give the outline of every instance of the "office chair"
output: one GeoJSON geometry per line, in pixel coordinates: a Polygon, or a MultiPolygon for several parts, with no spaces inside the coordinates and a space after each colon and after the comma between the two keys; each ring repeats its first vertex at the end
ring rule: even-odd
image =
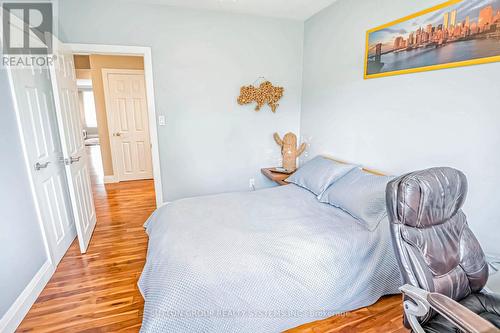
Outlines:
{"type": "Polygon", "coordinates": [[[469,228],[465,214],[461,210],[467,191],[467,179],[463,173],[451,168],[441,167],[414,172],[401,176],[388,183],[386,193],[387,205],[394,247],[405,285],[400,288],[403,294],[404,322],[406,327],[417,333],[443,333],[454,332],[487,333],[500,332],[500,294],[488,294],[483,290],[488,278],[488,266],[479,243],[469,228]]]}

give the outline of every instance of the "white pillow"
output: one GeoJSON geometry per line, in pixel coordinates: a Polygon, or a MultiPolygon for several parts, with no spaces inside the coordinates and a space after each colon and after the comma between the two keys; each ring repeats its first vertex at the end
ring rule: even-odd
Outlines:
{"type": "Polygon", "coordinates": [[[319,198],[321,202],[327,203],[343,210],[352,216],[368,229],[371,231],[375,230],[382,219],[387,215],[386,204],[386,197],[385,195],[387,183],[395,177],[374,175],[359,169],[354,169],[329,187],[319,198]]]}
{"type": "Polygon", "coordinates": [[[359,166],[349,164],[339,163],[321,156],[317,156],[300,167],[296,172],[286,179],[287,182],[290,182],[309,190],[317,196],[321,195],[330,185],[353,169],[359,166]]]}

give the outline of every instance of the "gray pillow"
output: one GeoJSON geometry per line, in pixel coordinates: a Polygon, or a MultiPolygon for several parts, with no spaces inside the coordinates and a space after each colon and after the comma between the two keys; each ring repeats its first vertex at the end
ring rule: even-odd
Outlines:
{"type": "Polygon", "coordinates": [[[374,175],[359,169],[354,169],[329,187],[322,195],[319,199],[322,203],[327,203],[343,210],[352,216],[368,229],[371,231],[375,230],[382,219],[387,215],[385,194],[387,183],[395,177],[374,175]]]}
{"type": "Polygon", "coordinates": [[[354,165],[341,163],[319,156],[317,156],[300,167],[296,172],[286,179],[287,182],[290,182],[309,190],[319,197],[331,184],[358,166],[354,165]]]}

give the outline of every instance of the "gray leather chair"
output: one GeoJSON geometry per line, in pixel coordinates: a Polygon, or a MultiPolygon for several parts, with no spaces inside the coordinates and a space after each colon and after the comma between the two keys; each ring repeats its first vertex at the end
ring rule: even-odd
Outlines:
{"type": "Polygon", "coordinates": [[[401,289],[403,293],[404,317],[405,326],[418,333],[425,332],[439,333],[456,332],[500,332],[500,295],[488,294],[482,290],[488,280],[488,266],[483,252],[477,240],[468,226],[465,214],[461,210],[467,191],[467,180],[463,173],[455,169],[442,167],[424,170],[406,174],[391,181],[387,186],[386,199],[394,246],[405,284],[401,289]]]}

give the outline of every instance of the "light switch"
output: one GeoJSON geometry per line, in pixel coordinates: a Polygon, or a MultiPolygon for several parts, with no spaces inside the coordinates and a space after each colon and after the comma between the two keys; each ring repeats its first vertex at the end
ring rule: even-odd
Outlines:
{"type": "Polygon", "coordinates": [[[166,120],[164,115],[160,115],[158,118],[158,122],[160,126],[165,126],[166,124],[166,120]]]}

